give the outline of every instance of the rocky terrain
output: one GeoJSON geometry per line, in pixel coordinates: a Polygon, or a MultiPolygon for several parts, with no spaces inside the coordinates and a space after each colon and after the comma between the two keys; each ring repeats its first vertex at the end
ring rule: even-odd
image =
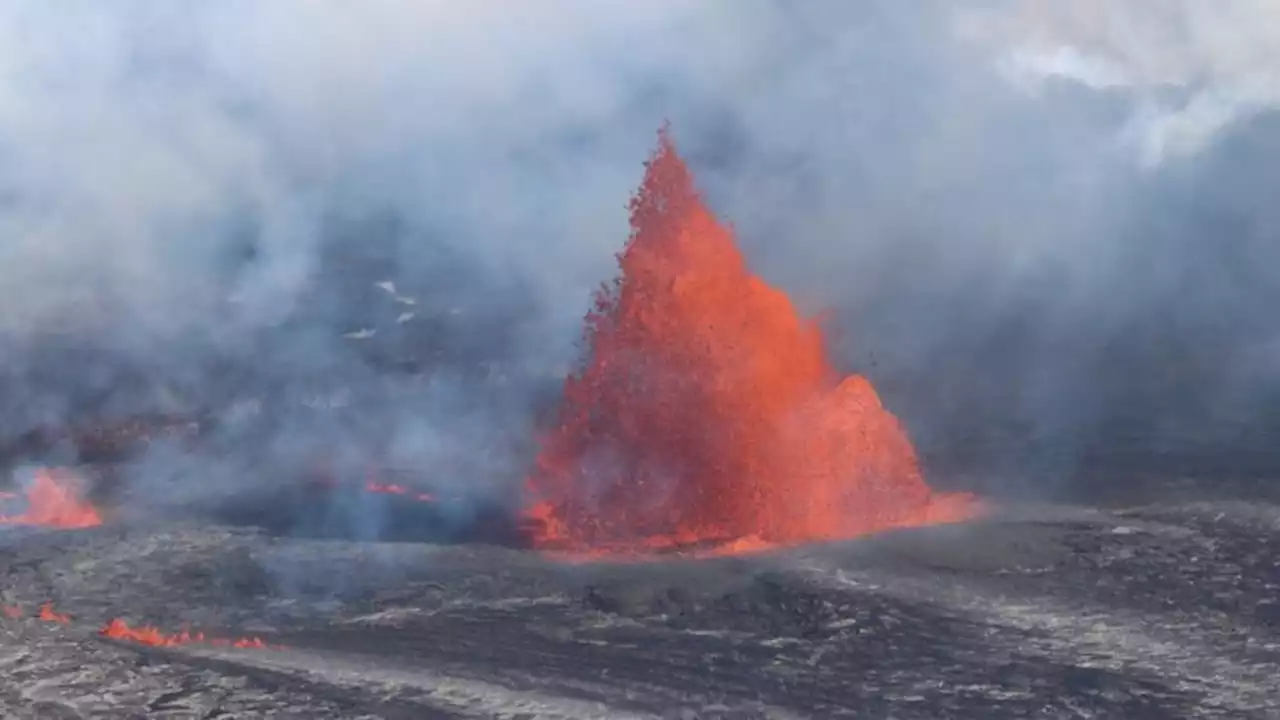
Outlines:
{"type": "Polygon", "coordinates": [[[1259,500],[1197,499],[1169,493],[1167,501],[1090,508],[1082,506],[1007,507],[965,525],[921,529],[764,555],[635,563],[569,563],[493,545],[373,542],[279,534],[268,529],[187,520],[65,531],[0,528],[1,604],[11,609],[0,623],[0,712],[13,718],[853,718],[1272,718],[1280,709],[1280,506],[1259,500]],[[221,637],[260,636],[269,648],[240,649],[203,643],[157,648],[100,637],[98,630],[113,618],[175,632],[187,627],[221,637]],[[37,617],[44,602],[69,619],[61,623],[37,617]]]}

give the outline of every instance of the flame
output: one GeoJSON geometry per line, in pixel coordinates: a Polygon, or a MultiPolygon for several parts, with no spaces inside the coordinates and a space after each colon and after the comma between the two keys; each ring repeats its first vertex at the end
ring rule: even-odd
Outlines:
{"type": "Polygon", "coordinates": [[[534,545],[589,554],[648,551],[712,545],[716,552],[743,552],[787,544],[849,537],[889,528],[962,519],[974,511],[969,496],[938,496],[925,483],[913,448],[898,420],[883,407],[871,384],[863,376],[840,378],[825,354],[825,340],[817,321],[802,319],[786,295],[750,273],[730,229],[719,223],[703,202],[665,127],[639,190],[630,205],[632,234],[619,259],[621,278],[600,290],[585,323],[587,361],[565,383],[558,422],[543,440],[528,486],[535,501],[527,513],[534,522],[534,545]]]}
{"type": "Polygon", "coordinates": [[[13,619],[21,618],[24,614],[22,608],[17,606],[0,606],[0,611],[6,618],[13,619]]]}
{"type": "Polygon", "coordinates": [[[105,625],[98,631],[101,636],[153,647],[172,647],[193,644],[207,644],[214,647],[224,647],[264,649],[270,647],[258,637],[246,637],[233,639],[215,638],[208,638],[202,633],[192,633],[185,631],[175,634],[167,634],[152,626],[132,627],[117,617],[105,625]]]}
{"type": "MultiPolygon", "coordinates": [[[[78,480],[66,472],[49,469],[41,469],[36,474],[35,478],[25,492],[26,509],[18,515],[0,515],[0,524],[35,525],[70,529],[96,526],[102,524],[102,518],[94,507],[81,498],[77,490],[78,480]]],[[[0,502],[12,502],[17,496],[11,493],[0,495],[0,502]]]]}
{"type": "Polygon", "coordinates": [[[70,616],[56,612],[53,608],[52,603],[47,602],[41,605],[38,616],[39,621],[52,622],[65,624],[70,622],[70,616]]]}

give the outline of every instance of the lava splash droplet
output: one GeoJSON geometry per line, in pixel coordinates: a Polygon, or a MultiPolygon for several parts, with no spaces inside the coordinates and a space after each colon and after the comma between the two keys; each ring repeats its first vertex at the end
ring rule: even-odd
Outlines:
{"type": "Polygon", "coordinates": [[[640,551],[711,544],[726,552],[854,536],[887,528],[960,519],[973,512],[969,497],[937,496],[925,482],[908,436],[864,377],[840,377],[828,359],[819,323],[801,317],[786,294],[751,274],[729,228],[717,221],[704,203],[666,128],[630,207],[632,234],[619,259],[621,277],[600,290],[585,323],[586,358],[582,367],[567,379],[557,423],[544,438],[528,486],[535,502],[529,510],[536,546],[590,553],[640,551]]]}

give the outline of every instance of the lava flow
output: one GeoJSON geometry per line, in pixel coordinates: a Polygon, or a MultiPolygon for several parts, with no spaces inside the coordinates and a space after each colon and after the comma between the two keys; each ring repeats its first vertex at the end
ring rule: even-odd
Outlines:
{"type": "Polygon", "coordinates": [[[0,524],[32,525],[71,529],[97,526],[103,522],[100,514],[92,505],[82,499],[77,491],[77,481],[74,477],[48,469],[40,469],[26,490],[24,499],[10,493],[0,495],[0,507],[20,499],[25,500],[25,509],[17,515],[0,515],[0,524]]]}
{"type": "Polygon", "coordinates": [[[897,419],[883,407],[871,384],[860,376],[840,377],[828,359],[818,322],[800,317],[787,295],[751,274],[729,228],[719,223],[703,201],[665,128],[637,195],[630,201],[632,236],[618,258],[622,276],[600,290],[585,323],[586,360],[566,381],[558,422],[544,439],[528,485],[535,502],[529,511],[536,546],[588,554],[629,553],[711,545],[723,552],[742,552],[776,545],[844,538],[895,527],[960,520],[974,512],[971,497],[935,494],[923,479],[914,449],[897,419]]]}
{"type": "MultiPolygon", "coordinates": [[[[361,488],[367,493],[382,495],[394,495],[425,503],[434,503],[438,502],[437,496],[433,494],[416,490],[407,486],[396,483],[386,483],[373,479],[368,479],[361,488]]],[[[330,490],[338,489],[340,485],[338,480],[321,472],[318,477],[311,480],[313,486],[330,490]]]]}
{"type": "Polygon", "coordinates": [[[116,618],[98,630],[101,636],[135,643],[153,647],[170,647],[193,644],[207,644],[214,647],[226,647],[265,649],[269,646],[258,637],[250,637],[231,639],[208,638],[202,633],[193,634],[185,631],[177,634],[167,634],[151,626],[132,627],[123,620],[116,618]]]}
{"type": "Polygon", "coordinates": [[[45,622],[51,622],[65,624],[70,623],[70,616],[60,613],[54,610],[52,603],[47,602],[42,604],[39,610],[38,619],[45,622]]]}
{"type": "Polygon", "coordinates": [[[421,502],[436,502],[435,496],[429,493],[417,492],[398,484],[387,484],[371,481],[366,482],[365,490],[372,493],[405,496],[421,502]]]}

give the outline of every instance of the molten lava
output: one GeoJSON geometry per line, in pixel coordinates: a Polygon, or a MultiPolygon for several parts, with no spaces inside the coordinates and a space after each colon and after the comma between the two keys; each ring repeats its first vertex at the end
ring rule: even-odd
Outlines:
{"type": "Polygon", "coordinates": [[[70,622],[70,616],[56,612],[53,607],[52,603],[47,602],[41,605],[38,616],[39,621],[52,622],[65,624],[70,622]]]}
{"type": "Polygon", "coordinates": [[[132,627],[123,620],[116,618],[98,630],[101,636],[154,647],[171,647],[192,644],[207,644],[214,647],[227,647],[265,649],[269,646],[259,638],[252,637],[233,639],[207,639],[203,633],[192,634],[186,631],[176,634],[166,634],[156,628],[150,626],[132,627]]]}
{"type": "MultiPolygon", "coordinates": [[[[438,497],[434,494],[417,490],[408,486],[396,483],[385,483],[373,478],[377,477],[377,472],[370,472],[371,479],[366,480],[362,487],[363,491],[373,494],[384,495],[394,495],[424,503],[435,503],[439,501],[438,497]]],[[[318,476],[311,479],[310,484],[314,487],[322,488],[326,490],[335,490],[343,486],[340,481],[322,467],[316,472],[318,476]]]]}
{"type": "Polygon", "coordinates": [[[621,277],[599,291],[585,324],[586,356],[583,366],[567,379],[557,424],[544,439],[528,486],[536,502],[530,510],[537,546],[588,553],[629,552],[714,544],[723,552],[741,552],[777,545],[848,537],[888,528],[961,519],[972,512],[969,497],[938,496],[924,483],[915,452],[898,420],[884,408],[869,381],[857,375],[841,379],[826,356],[823,334],[816,321],[801,318],[787,296],[750,273],[730,229],[719,223],[701,199],[665,128],[631,205],[631,238],[619,257],[621,277]]]}
{"type": "MultiPolygon", "coordinates": [[[[79,496],[77,479],[69,475],[48,469],[40,469],[25,493],[25,509],[17,515],[0,515],[0,524],[35,525],[62,528],[82,528],[100,525],[103,519],[96,509],[79,496]]],[[[0,504],[7,504],[17,501],[17,496],[7,493],[0,497],[0,504]]]]}
{"type": "Polygon", "coordinates": [[[370,480],[366,483],[365,490],[372,493],[381,494],[388,494],[408,497],[421,502],[435,502],[436,498],[432,494],[414,491],[402,485],[396,484],[385,484],[370,480]]]}

